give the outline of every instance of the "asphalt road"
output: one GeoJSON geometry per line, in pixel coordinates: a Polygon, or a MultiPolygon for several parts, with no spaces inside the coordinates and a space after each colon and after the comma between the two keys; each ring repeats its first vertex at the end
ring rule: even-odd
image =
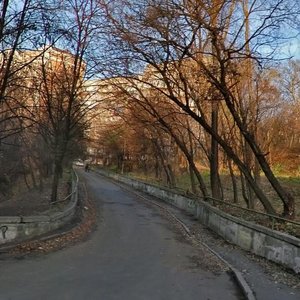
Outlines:
{"type": "Polygon", "coordinates": [[[0,261],[0,300],[45,300],[49,299],[62,300],[66,299],[79,300],[91,300],[95,299],[112,300],[191,300],[195,299],[206,300],[227,300],[242,299],[235,284],[227,273],[216,274],[201,268],[201,264],[195,264],[194,257],[198,255],[196,250],[181,238],[179,234],[168,221],[157,210],[136,199],[134,195],[123,190],[112,182],[93,173],[82,174],[86,178],[88,194],[97,202],[99,213],[99,223],[97,229],[86,241],[53,253],[27,257],[21,260],[11,258],[0,261]]]}

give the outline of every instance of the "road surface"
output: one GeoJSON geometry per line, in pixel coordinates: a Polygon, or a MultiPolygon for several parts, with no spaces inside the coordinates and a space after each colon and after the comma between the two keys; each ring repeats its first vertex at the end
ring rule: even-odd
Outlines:
{"type": "Polygon", "coordinates": [[[96,201],[99,212],[99,223],[95,232],[93,232],[87,241],[75,245],[52,253],[27,257],[21,260],[12,258],[1,261],[0,284],[0,300],[62,300],[66,299],[75,300],[149,300],[191,300],[195,299],[208,300],[220,299],[227,300],[242,299],[238,288],[227,273],[216,274],[201,267],[201,263],[195,264],[195,257],[199,254],[193,247],[182,239],[167,219],[162,216],[156,208],[147,205],[132,194],[123,190],[112,182],[94,173],[85,173],[81,172],[81,176],[85,177],[88,194],[96,201]]]}

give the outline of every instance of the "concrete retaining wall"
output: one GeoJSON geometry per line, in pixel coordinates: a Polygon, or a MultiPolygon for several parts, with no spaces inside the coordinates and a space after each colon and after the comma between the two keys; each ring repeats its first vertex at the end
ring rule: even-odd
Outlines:
{"type": "Polygon", "coordinates": [[[73,217],[75,213],[78,199],[78,195],[77,186],[78,179],[72,183],[72,194],[71,199],[63,211],[55,212],[49,212],[48,214],[32,216],[0,216],[0,245],[7,244],[7,243],[23,241],[46,233],[59,228],[69,222],[73,217]]]}
{"type": "Polygon", "coordinates": [[[285,266],[292,269],[297,273],[300,273],[300,239],[294,237],[274,230],[242,220],[227,214],[219,210],[205,202],[191,199],[183,195],[177,194],[170,190],[151,185],[116,174],[99,171],[100,174],[107,176],[131,186],[139,190],[159,198],[171,204],[192,214],[199,219],[199,221],[210,228],[226,240],[258,255],[285,266]]]}

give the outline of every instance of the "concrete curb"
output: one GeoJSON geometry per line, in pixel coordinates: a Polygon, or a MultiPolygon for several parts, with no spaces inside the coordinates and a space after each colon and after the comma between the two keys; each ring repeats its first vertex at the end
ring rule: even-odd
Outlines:
{"type": "Polygon", "coordinates": [[[224,212],[208,203],[199,199],[197,200],[186,195],[182,195],[176,191],[157,186],[119,174],[107,172],[103,170],[96,170],[97,173],[122,183],[144,193],[158,198],[169,204],[185,211],[193,215],[204,225],[211,229],[225,240],[245,250],[274,262],[292,270],[296,273],[300,273],[300,239],[291,235],[252,223],[252,222],[240,219],[224,212]]]}
{"type": "MultiPolygon", "coordinates": [[[[244,278],[241,272],[236,269],[227,261],[219,254],[212,249],[205,243],[199,240],[196,240],[199,242],[205,247],[214,255],[219,259],[225,263],[231,271],[237,283],[242,290],[243,293],[247,300],[256,300],[256,299],[253,292],[248,284],[244,278]]],[[[177,221],[189,236],[192,237],[192,235],[189,228],[188,228],[186,224],[173,214],[165,208],[156,203],[146,199],[146,198],[142,197],[141,198],[145,199],[153,204],[154,204],[162,208],[176,221],[177,221]]]]}
{"type": "Polygon", "coordinates": [[[75,178],[72,179],[72,188],[71,192],[64,201],[69,199],[64,208],[58,211],[49,209],[50,210],[45,211],[39,215],[23,216],[0,216],[0,250],[12,247],[9,245],[17,245],[23,242],[31,241],[59,229],[69,223],[73,218],[76,212],[77,207],[78,189],[78,176],[74,170],[75,178]]]}
{"type": "MultiPolygon", "coordinates": [[[[50,232],[46,233],[41,236],[37,236],[27,240],[16,242],[12,242],[8,245],[6,244],[0,245],[0,254],[4,254],[24,243],[40,241],[43,242],[50,240],[57,239],[55,238],[60,238],[70,233],[79,226],[82,222],[82,220],[80,220],[80,222],[75,223],[75,224],[66,230],[65,231],[63,226],[59,229],[57,229],[61,231],[58,233],[54,233],[50,232]]],[[[85,197],[84,202],[87,198],[87,192],[85,184],[84,183],[85,197]]],[[[81,202],[77,199],[77,203],[81,202]]],[[[75,209],[75,213],[79,208],[75,209]]]]}
{"type": "Polygon", "coordinates": [[[74,226],[69,229],[59,233],[55,234],[48,235],[40,237],[36,237],[32,239],[24,241],[22,241],[19,243],[17,243],[17,242],[11,245],[3,246],[2,248],[0,245],[0,254],[4,254],[17,247],[23,243],[33,242],[38,241],[46,241],[61,237],[71,232],[78,226],[78,224],[74,224],[74,226]]]}
{"type": "MultiPolygon", "coordinates": [[[[219,259],[226,265],[227,265],[230,270],[232,273],[234,278],[241,289],[243,294],[247,300],[256,300],[256,298],[252,290],[244,278],[241,272],[239,271],[235,268],[226,260],[218,253],[211,248],[205,243],[199,240],[196,240],[199,242],[205,247],[214,255],[219,259]]],[[[111,180],[116,184],[127,191],[135,195],[143,200],[156,206],[168,213],[174,220],[180,224],[180,225],[188,235],[188,236],[192,237],[191,231],[190,230],[186,224],[166,208],[152,200],[148,199],[131,189],[124,187],[124,183],[121,184],[116,180],[109,177],[104,177],[111,180]]],[[[96,172],[99,176],[105,176],[103,175],[96,172]]]]}
{"type": "Polygon", "coordinates": [[[70,233],[82,223],[80,222],[75,224],[70,228],[67,229],[69,230],[64,230],[64,226],[59,229],[61,232],[53,234],[52,235],[50,231],[49,234],[46,233],[39,237],[40,236],[35,237],[31,239],[25,240],[18,242],[12,242],[11,245],[7,245],[1,246],[0,244],[0,254],[6,253],[15,248],[23,243],[33,242],[40,241],[46,241],[61,237],[69,233],[70,233]]]}

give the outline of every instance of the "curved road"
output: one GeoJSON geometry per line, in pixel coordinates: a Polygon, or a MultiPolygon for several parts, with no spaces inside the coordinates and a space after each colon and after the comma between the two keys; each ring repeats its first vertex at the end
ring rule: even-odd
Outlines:
{"type": "Polygon", "coordinates": [[[96,299],[109,300],[191,300],[195,299],[208,300],[220,299],[225,300],[242,299],[234,283],[226,273],[217,275],[196,265],[192,258],[198,255],[197,251],[190,245],[182,240],[166,219],[161,216],[156,209],[151,207],[136,199],[134,195],[123,190],[112,182],[93,173],[82,174],[80,175],[85,177],[89,195],[96,201],[100,216],[97,229],[88,240],[71,247],[52,253],[26,258],[22,260],[12,259],[1,261],[0,284],[0,300],[55,300],[92,300],[96,299]]]}

